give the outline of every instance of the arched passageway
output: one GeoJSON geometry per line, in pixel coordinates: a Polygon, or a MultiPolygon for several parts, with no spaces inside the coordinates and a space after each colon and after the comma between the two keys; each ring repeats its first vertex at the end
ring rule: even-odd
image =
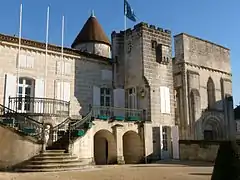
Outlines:
{"type": "Polygon", "coordinates": [[[144,156],[144,150],[142,141],[140,137],[136,132],[132,131],[127,131],[123,136],[123,152],[125,163],[128,164],[140,163],[143,160],[144,156]]]}
{"type": "Polygon", "coordinates": [[[112,133],[106,130],[99,130],[94,136],[94,156],[95,162],[97,165],[114,164],[117,162],[117,152],[116,143],[114,137],[112,133]]]}

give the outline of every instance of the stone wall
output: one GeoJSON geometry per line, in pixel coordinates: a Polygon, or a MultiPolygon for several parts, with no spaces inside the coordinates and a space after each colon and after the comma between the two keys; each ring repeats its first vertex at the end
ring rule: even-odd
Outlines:
{"type": "Polygon", "coordinates": [[[72,153],[82,160],[88,163],[97,162],[102,161],[103,163],[106,154],[106,150],[104,151],[105,148],[108,148],[108,152],[107,163],[113,164],[118,162],[119,164],[124,163],[124,155],[128,159],[133,159],[128,156],[131,156],[137,159],[140,158],[142,159],[144,155],[144,147],[143,138],[140,130],[138,125],[134,123],[130,122],[129,123],[125,122],[114,122],[110,123],[106,121],[95,120],[92,128],[88,130],[84,136],[79,138],[74,141],[71,147],[72,149],[72,153]],[[109,146],[105,147],[106,143],[102,140],[107,140],[109,146]],[[133,142],[132,140],[136,140],[133,142]]]}
{"type": "MultiPolygon", "coordinates": [[[[110,63],[110,59],[106,59],[106,61],[100,61],[83,57],[75,60],[75,72],[74,95],[78,101],[81,105],[82,108],[80,112],[84,115],[88,113],[89,109],[89,104],[94,105],[93,102],[94,95],[93,91],[93,87],[95,86],[99,88],[104,87],[112,89],[112,66],[110,63]],[[106,71],[110,73],[106,77],[106,71]]],[[[100,101],[100,96],[99,99],[100,101]]]]}
{"type": "Polygon", "coordinates": [[[88,42],[90,43],[85,42],[87,43],[84,43],[76,45],[75,49],[78,49],[83,52],[87,52],[89,53],[98,55],[109,58],[111,57],[111,52],[110,48],[111,49],[109,45],[104,44],[100,43],[88,42]]]}
{"type": "Polygon", "coordinates": [[[236,139],[240,140],[240,120],[237,119],[236,122],[236,139]]]}
{"type": "MultiPolygon", "coordinates": [[[[24,68],[20,67],[17,75],[18,44],[9,42],[4,39],[0,45],[0,66],[2,67],[0,70],[0,103],[4,105],[5,99],[4,95],[5,83],[5,74],[10,74],[16,77],[23,77],[32,78],[35,82],[38,80],[42,80],[43,84],[42,89],[38,91],[40,91],[42,97],[49,98],[54,98],[59,99],[58,94],[56,91],[56,81],[62,81],[70,83],[70,115],[80,115],[81,105],[83,106],[81,113],[85,114],[88,110],[88,105],[92,103],[92,95],[93,97],[92,89],[94,85],[99,86],[107,85],[111,87],[112,83],[112,80],[102,80],[102,74],[101,70],[107,69],[111,71],[112,67],[110,63],[110,59],[99,56],[82,53],[74,53],[75,51],[71,49],[72,53],[65,53],[64,49],[63,60],[61,61],[61,52],[51,50],[52,47],[48,49],[47,64],[45,64],[45,48],[40,48],[28,45],[23,45],[29,43],[27,40],[23,40],[21,49],[20,54],[25,55],[33,59],[33,64],[31,68],[24,68]],[[61,62],[63,69],[63,76],[61,73],[61,62]],[[44,94],[44,85],[46,85],[46,94],[44,94]],[[45,69],[47,77],[45,83],[45,69]]],[[[36,44],[42,44],[37,42],[36,42],[36,44]]],[[[13,83],[13,90],[15,86],[13,83]]],[[[10,96],[17,96],[15,94],[10,96]]],[[[36,93],[32,93],[36,96],[36,93]]],[[[63,91],[67,91],[66,89],[63,91]]]]}
{"type": "Polygon", "coordinates": [[[179,142],[180,156],[180,160],[186,160],[203,161],[207,161],[214,162],[218,151],[219,145],[221,141],[213,141],[195,140],[180,140],[179,142]]]}
{"type": "Polygon", "coordinates": [[[27,137],[19,134],[12,129],[8,128],[9,127],[0,126],[0,148],[1,146],[0,155],[0,169],[3,169],[12,168],[13,166],[23,162],[31,158],[36,155],[40,152],[42,146],[33,139],[30,138],[32,137],[27,137]]]}
{"type": "MultiPolygon", "coordinates": [[[[226,48],[211,42],[183,33],[174,37],[175,51],[175,55],[173,67],[174,75],[174,84],[177,95],[177,117],[180,124],[180,133],[181,139],[199,139],[194,134],[194,124],[202,118],[204,112],[210,108],[217,116],[221,116],[223,113],[223,118],[220,122],[228,121],[227,118],[227,103],[224,96],[232,94],[232,84],[230,56],[230,50],[226,48]],[[208,99],[208,90],[207,84],[211,81],[213,82],[214,96],[214,105],[210,107],[208,99]]],[[[224,128],[225,124],[222,124],[222,128],[224,128]]],[[[228,131],[224,129],[225,133],[228,131]]],[[[198,127],[199,130],[202,127],[198,127]]]]}
{"type": "Polygon", "coordinates": [[[129,29],[125,31],[121,31],[120,33],[112,32],[113,58],[117,60],[116,77],[116,86],[124,86],[125,89],[135,87],[137,88],[137,102],[138,108],[147,109],[148,116],[147,119],[158,124],[173,125],[175,124],[174,117],[175,119],[174,104],[174,97],[171,50],[171,32],[168,30],[164,30],[161,28],[156,28],[155,26],[144,23],[138,23],[133,29],[129,29]],[[160,86],[168,87],[170,91],[170,114],[160,112],[160,86]],[[126,56],[124,58],[124,52],[126,52],[126,56]],[[141,92],[145,94],[142,96],[141,92]],[[162,46],[163,50],[160,49],[162,46]]]}

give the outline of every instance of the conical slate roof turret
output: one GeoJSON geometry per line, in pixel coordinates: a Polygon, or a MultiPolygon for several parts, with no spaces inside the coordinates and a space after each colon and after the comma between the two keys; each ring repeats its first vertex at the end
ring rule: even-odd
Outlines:
{"type": "Polygon", "coordinates": [[[95,16],[92,14],[88,19],[84,25],[82,29],[79,33],[75,40],[74,41],[71,47],[74,48],[76,45],[88,42],[96,42],[105,44],[110,45],[111,45],[109,40],[105,33],[104,32],[101,26],[98,22],[95,16]]]}

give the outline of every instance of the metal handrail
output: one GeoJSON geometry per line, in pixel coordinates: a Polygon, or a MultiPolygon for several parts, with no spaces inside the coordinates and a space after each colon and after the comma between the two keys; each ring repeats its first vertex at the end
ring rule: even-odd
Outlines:
{"type": "Polygon", "coordinates": [[[8,107],[17,111],[20,113],[40,114],[62,115],[69,115],[70,103],[69,101],[60,100],[51,98],[47,98],[31,97],[9,97],[8,107]],[[21,107],[18,111],[19,106],[23,106],[27,105],[29,109],[25,110],[21,110],[21,107]]]}
{"type": "Polygon", "coordinates": [[[66,125],[66,124],[71,122],[71,120],[69,116],[67,119],[66,119],[62,122],[54,127],[53,128],[52,130],[54,131],[55,130],[62,129],[60,128],[66,125]]]}
{"type": "Polygon", "coordinates": [[[0,112],[2,124],[4,124],[13,128],[19,131],[36,138],[39,140],[43,139],[42,138],[43,127],[43,123],[37,121],[25,115],[21,114],[20,114],[16,111],[6,107],[0,104],[0,112]],[[10,124],[9,122],[5,122],[3,121],[7,121],[10,120],[10,124]]]}
{"type": "Polygon", "coordinates": [[[51,98],[46,98],[32,97],[9,97],[10,100],[19,99],[27,99],[42,100],[53,101],[61,103],[67,103],[67,104],[71,102],[67,101],[51,98]]]}
{"type": "Polygon", "coordinates": [[[76,130],[78,128],[86,122],[91,120],[92,116],[92,108],[89,113],[82,119],[70,125],[70,129],[72,130],[76,130]]]}
{"type": "Polygon", "coordinates": [[[93,109],[93,116],[101,115],[116,116],[125,116],[129,117],[131,116],[135,116],[139,117],[143,120],[145,119],[144,114],[144,110],[142,109],[138,109],[122,108],[118,107],[104,106],[94,106],[92,107],[93,109]]]}

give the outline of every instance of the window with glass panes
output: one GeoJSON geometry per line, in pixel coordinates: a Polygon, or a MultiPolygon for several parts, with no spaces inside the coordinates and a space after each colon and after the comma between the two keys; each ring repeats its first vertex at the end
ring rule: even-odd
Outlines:
{"type": "Polygon", "coordinates": [[[34,81],[32,79],[26,78],[19,78],[18,91],[18,110],[23,111],[29,111],[31,107],[30,104],[30,97],[34,96],[33,95],[34,85],[34,81]]]}
{"type": "Polygon", "coordinates": [[[101,95],[100,100],[100,105],[103,106],[111,106],[111,89],[109,88],[101,88],[100,91],[100,97],[101,95]]]}
{"type": "Polygon", "coordinates": [[[168,151],[168,139],[167,128],[165,125],[162,129],[162,135],[163,145],[163,149],[164,151],[168,151]]]}

